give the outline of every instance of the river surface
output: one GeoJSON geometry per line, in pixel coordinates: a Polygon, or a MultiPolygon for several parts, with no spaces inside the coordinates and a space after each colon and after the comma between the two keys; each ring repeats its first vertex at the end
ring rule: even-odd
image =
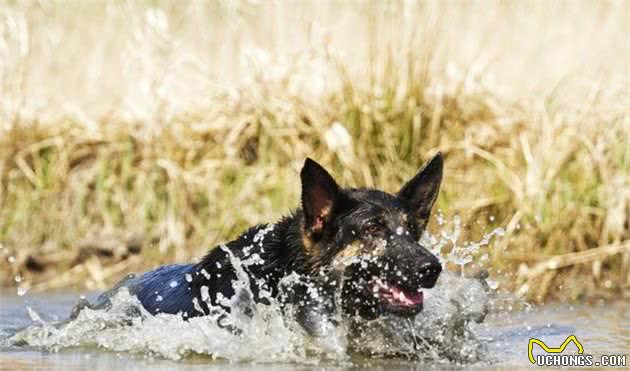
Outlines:
{"type": "MultiPolygon", "coordinates": [[[[333,356],[290,348],[289,342],[307,346],[280,327],[266,323],[268,333],[242,340],[214,331],[195,333],[192,326],[206,326],[202,323],[188,324],[161,319],[144,321],[142,325],[127,325],[111,330],[112,317],[92,316],[77,324],[72,324],[52,335],[32,331],[23,336],[26,342],[8,341],[25,329],[41,328],[67,317],[80,294],[73,292],[56,292],[19,295],[12,293],[0,294],[0,368],[14,370],[32,368],[68,370],[75,369],[142,369],[146,368],[176,370],[201,369],[265,369],[269,370],[300,369],[351,369],[367,368],[388,370],[395,369],[423,368],[427,366],[476,368],[481,367],[532,366],[527,357],[528,340],[533,337],[541,340],[551,347],[557,347],[570,335],[575,335],[580,341],[586,354],[593,354],[596,360],[602,354],[630,354],[630,313],[627,303],[618,302],[595,305],[550,305],[539,307],[522,306],[518,310],[509,308],[510,304],[492,311],[482,323],[468,326],[474,333],[479,358],[454,360],[441,353],[434,358],[421,360],[404,357],[377,357],[337,355],[333,356]]],[[[576,353],[571,344],[566,353],[576,353]]],[[[445,339],[454,344],[460,339],[445,339]]],[[[96,294],[92,293],[87,298],[94,298],[96,294]]],[[[449,326],[441,321],[439,326],[449,326]]]]}

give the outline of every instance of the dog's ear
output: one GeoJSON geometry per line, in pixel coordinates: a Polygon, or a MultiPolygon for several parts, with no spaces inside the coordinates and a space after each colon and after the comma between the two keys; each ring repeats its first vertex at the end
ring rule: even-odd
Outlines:
{"type": "Polygon", "coordinates": [[[307,158],[301,171],[302,193],[302,204],[305,221],[305,234],[316,241],[322,234],[324,230],[331,221],[335,211],[335,206],[338,200],[340,191],[338,185],[332,177],[321,165],[309,158],[307,158]]]}
{"type": "Polygon", "coordinates": [[[401,188],[397,195],[401,199],[409,205],[414,212],[419,227],[423,229],[426,225],[429,219],[432,207],[438,195],[443,173],[443,159],[442,155],[439,151],[433,158],[420,169],[418,173],[401,188]]]}

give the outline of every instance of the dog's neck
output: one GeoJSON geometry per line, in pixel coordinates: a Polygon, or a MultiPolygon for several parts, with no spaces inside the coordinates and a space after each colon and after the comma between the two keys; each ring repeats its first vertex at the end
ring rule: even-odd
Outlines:
{"type": "Polygon", "coordinates": [[[261,224],[253,227],[244,232],[236,239],[213,248],[195,266],[195,270],[203,274],[196,274],[195,281],[203,281],[204,276],[207,280],[208,274],[212,277],[233,268],[232,259],[244,261],[250,258],[254,253],[260,257],[260,264],[251,264],[246,267],[247,272],[257,278],[272,279],[279,279],[294,271],[299,274],[308,274],[313,271],[313,267],[316,263],[312,248],[305,239],[302,231],[304,218],[302,211],[298,209],[289,215],[282,218],[278,222],[271,224],[261,224]]]}

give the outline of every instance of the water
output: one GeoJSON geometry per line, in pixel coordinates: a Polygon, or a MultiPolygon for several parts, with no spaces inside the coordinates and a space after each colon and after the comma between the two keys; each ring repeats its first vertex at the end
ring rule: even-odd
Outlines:
{"type": "MultiPolygon", "coordinates": [[[[143,321],[123,324],[125,315],[96,313],[78,319],[61,330],[46,330],[59,333],[50,334],[42,330],[51,323],[65,319],[79,296],[77,292],[36,293],[21,297],[10,292],[0,296],[0,368],[42,367],[53,369],[138,369],[149,367],[160,369],[268,369],[273,370],[320,367],[339,369],[361,366],[389,369],[415,367],[430,365],[451,366],[531,366],[527,357],[528,338],[535,337],[544,341],[550,346],[559,346],[568,335],[575,334],[584,347],[587,354],[630,354],[630,312],[622,302],[590,306],[552,305],[511,311],[494,308],[483,323],[468,326],[474,337],[451,336],[451,332],[460,331],[452,323],[442,322],[446,317],[426,319],[424,324],[430,333],[436,324],[449,330],[441,332],[452,352],[469,352],[470,359],[463,358],[453,361],[453,355],[444,355],[445,350],[436,345],[437,354],[422,359],[367,357],[361,354],[350,355],[308,343],[309,339],[296,329],[279,322],[262,325],[259,321],[247,330],[252,332],[239,338],[201,319],[189,323],[164,316],[148,317],[143,321]],[[25,339],[28,344],[12,344],[8,339],[25,339]]],[[[381,331],[379,338],[400,347],[391,337],[391,332],[381,331]]],[[[395,331],[409,329],[403,321],[389,325],[395,331]]],[[[388,327],[387,321],[372,322],[372,328],[388,327]]],[[[117,303],[121,308],[134,300],[128,296],[117,303]]],[[[430,301],[435,295],[427,301],[426,317],[433,317],[430,301]]],[[[372,348],[379,348],[378,339],[372,339],[372,348]]],[[[415,329],[422,333],[421,319],[415,329]]]]}
{"type": "MultiPolygon", "coordinates": [[[[256,304],[239,298],[251,297],[252,293],[245,268],[259,261],[251,258],[231,262],[237,271],[238,280],[232,282],[236,292],[235,298],[224,298],[222,304],[232,309],[227,316],[215,307],[214,316],[196,317],[186,321],[177,316],[162,314],[151,316],[125,289],[114,296],[109,311],[84,308],[72,321],[67,318],[81,294],[70,292],[31,293],[20,291],[0,294],[0,368],[41,367],[51,369],[140,369],[148,367],[160,369],[286,369],[322,367],[336,369],[363,367],[386,369],[427,367],[530,366],[527,349],[530,337],[540,339],[551,347],[558,347],[569,335],[577,335],[587,354],[624,354],[630,352],[630,313],[623,303],[607,303],[596,306],[553,305],[535,308],[508,296],[498,295],[483,274],[474,278],[463,278],[459,273],[443,272],[435,288],[425,291],[425,309],[415,318],[382,317],[377,320],[352,325],[338,317],[338,326],[327,327],[323,337],[309,337],[292,317],[290,310],[284,310],[270,297],[271,305],[256,304]],[[216,320],[219,316],[241,331],[236,334],[218,326],[216,320]]],[[[425,246],[433,246],[433,250],[440,258],[463,268],[494,237],[502,235],[502,229],[495,230],[478,242],[459,243],[460,227],[456,218],[452,230],[445,228],[439,236],[423,236],[425,246]],[[449,245],[448,254],[443,254],[442,247],[449,245]]],[[[92,301],[98,293],[91,293],[86,296],[92,301]]]]}

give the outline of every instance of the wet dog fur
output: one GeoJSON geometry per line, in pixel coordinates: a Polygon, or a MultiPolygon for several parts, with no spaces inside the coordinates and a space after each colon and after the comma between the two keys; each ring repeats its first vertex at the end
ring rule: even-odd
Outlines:
{"type": "Polygon", "coordinates": [[[196,264],[180,264],[163,266],[138,276],[131,275],[100,296],[95,304],[82,303],[74,309],[75,316],[83,307],[106,308],[112,295],[124,286],[136,297],[150,314],[164,313],[177,314],[186,318],[208,315],[214,306],[229,310],[222,298],[230,299],[236,294],[232,283],[238,279],[234,261],[254,261],[241,267],[249,278],[252,297],[246,299],[266,304],[271,298],[292,306],[299,322],[310,335],[324,335],[326,326],[334,325],[336,315],[371,320],[385,314],[411,318],[422,310],[424,297],[421,289],[434,287],[442,268],[440,262],[430,251],[418,242],[426,226],[442,180],[443,157],[439,152],[395,194],[367,188],[342,188],[325,169],[313,160],[307,158],[301,171],[302,197],[301,207],[275,223],[258,225],[250,228],[234,240],[213,249],[196,264]],[[286,278],[292,275],[300,279],[287,285],[286,278]]]}

